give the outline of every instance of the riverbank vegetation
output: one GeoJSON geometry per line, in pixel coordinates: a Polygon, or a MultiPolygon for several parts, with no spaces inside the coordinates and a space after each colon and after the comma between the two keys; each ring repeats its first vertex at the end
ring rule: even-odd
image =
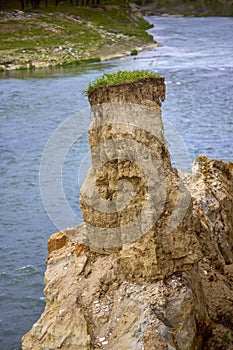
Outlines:
{"type": "Polygon", "coordinates": [[[165,14],[174,15],[199,16],[233,16],[233,0],[164,0],[139,0],[135,1],[142,6],[141,9],[144,15],[150,15],[154,14],[158,15],[165,14]]]}
{"type": "Polygon", "coordinates": [[[144,15],[156,14],[187,15],[203,16],[210,15],[233,16],[233,2],[229,0],[109,0],[0,0],[0,23],[1,27],[0,38],[1,42],[0,51],[0,70],[23,69],[30,69],[51,66],[77,64],[84,62],[91,62],[129,55],[135,55],[142,50],[157,45],[146,31],[151,25],[142,17],[141,10],[144,15]]]}
{"type": "Polygon", "coordinates": [[[38,4],[24,2],[24,11],[21,10],[21,1],[12,0],[8,1],[1,0],[1,9],[0,16],[1,32],[0,36],[1,48],[0,69],[16,69],[75,64],[85,61],[96,61],[131,54],[133,50],[139,51],[154,44],[153,38],[145,31],[151,27],[149,23],[144,20],[136,5],[123,0],[105,0],[84,2],[79,0],[77,7],[75,0],[72,7],[70,1],[42,1],[38,4]]]}

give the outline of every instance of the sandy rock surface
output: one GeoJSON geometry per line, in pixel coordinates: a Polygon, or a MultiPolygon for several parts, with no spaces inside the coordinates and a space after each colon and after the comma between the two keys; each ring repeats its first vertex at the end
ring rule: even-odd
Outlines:
{"type": "Polygon", "coordinates": [[[192,174],[183,174],[172,167],[164,138],[160,106],[165,94],[165,86],[162,78],[113,87],[99,88],[89,94],[89,100],[95,117],[89,129],[89,139],[92,155],[92,166],[82,187],[80,202],[85,222],[78,227],[53,234],[48,243],[47,270],[45,276],[46,307],[41,317],[23,338],[23,350],[92,349],[125,350],[164,350],[232,349],[233,303],[233,164],[211,159],[201,155],[194,161],[192,174]],[[134,144],[139,144],[139,149],[135,148],[134,144]],[[145,158],[147,166],[143,168],[145,158]]]}

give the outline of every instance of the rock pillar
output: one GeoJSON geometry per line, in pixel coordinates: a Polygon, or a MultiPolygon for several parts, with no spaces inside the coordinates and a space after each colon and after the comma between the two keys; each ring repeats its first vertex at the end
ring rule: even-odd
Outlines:
{"type": "Polygon", "coordinates": [[[153,279],[160,278],[177,271],[189,269],[197,259],[196,241],[192,233],[192,223],[190,219],[191,208],[190,195],[184,187],[171,163],[163,131],[161,104],[165,97],[165,86],[163,77],[142,79],[133,82],[99,87],[91,91],[88,96],[94,117],[89,129],[89,140],[92,158],[92,166],[88,173],[81,190],[80,202],[84,220],[86,224],[86,234],[87,244],[94,250],[100,252],[109,252],[119,248],[122,269],[127,276],[132,278],[153,279]]]}
{"type": "Polygon", "coordinates": [[[82,188],[80,201],[84,219],[84,223],[77,227],[53,234],[48,243],[47,270],[45,274],[45,288],[46,304],[44,312],[28,333],[23,336],[22,350],[94,350],[98,349],[113,350],[207,350],[226,349],[232,342],[232,285],[233,277],[232,250],[233,242],[232,238],[233,226],[232,214],[233,202],[232,190],[233,176],[233,164],[209,159],[203,156],[197,157],[193,167],[193,175],[181,174],[187,188],[183,184],[176,169],[172,167],[163,132],[161,105],[165,95],[164,78],[154,78],[94,89],[88,95],[94,117],[89,129],[89,139],[92,157],[92,164],[82,188]]]}

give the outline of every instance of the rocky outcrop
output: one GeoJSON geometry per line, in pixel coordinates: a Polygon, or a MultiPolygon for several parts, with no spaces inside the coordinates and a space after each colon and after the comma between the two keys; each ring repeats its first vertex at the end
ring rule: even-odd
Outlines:
{"type": "Polygon", "coordinates": [[[172,167],[164,136],[161,115],[161,103],[165,96],[165,86],[162,78],[152,78],[124,84],[97,88],[88,94],[94,117],[89,129],[89,139],[92,156],[92,166],[82,187],[80,201],[84,222],[78,227],[62,231],[51,236],[48,246],[47,270],[45,274],[45,285],[46,307],[41,317],[23,338],[23,350],[74,349],[142,350],[163,349],[173,350],[232,349],[233,309],[232,276],[233,194],[233,164],[209,159],[202,155],[194,161],[192,175],[183,174],[172,167]]]}
{"type": "Polygon", "coordinates": [[[160,105],[165,96],[165,86],[162,78],[151,78],[125,84],[103,87],[91,91],[89,98],[94,115],[94,119],[89,128],[89,139],[92,156],[92,166],[81,191],[80,203],[86,227],[86,235],[89,247],[104,249],[118,248],[121,269],[127,278],[145,281],[164,277],[177,271],[186,270],[192,267],[199,254],[198,243],[192,228],[192,206],[189,193],[181,182],[177,172],[171,165],[169,154],[163,135],[163,128],[160,105]],[[132,199],[129,193],[133,193],[132,199]]]}
{"type": "Polygon", "coordinates": [[[184,180],[191,193],[193,201],[193,214],[195,222],[196,232],[202,251],[202,258],[198,264],[198,271],[194,273],[193,277],[198,278],[205,297],[207,310],[210,322],[205,336],[206,338],[203,347],[204,350],[215,349],[233,349],[233,285],[233,202],[233,163],[208,158],[202,155],[194,161],[192,169],[192,175],[187,175],[183,177],[184,180]]]}

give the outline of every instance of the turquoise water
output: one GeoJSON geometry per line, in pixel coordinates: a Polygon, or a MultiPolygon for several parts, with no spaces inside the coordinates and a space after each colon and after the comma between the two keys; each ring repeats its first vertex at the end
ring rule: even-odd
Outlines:
{"type": "MultiPolygon", "coordinates": [[[[87,98],[82,93],[89,81],[107,72],[123,69],[143,69],[150,70],[165,76],[167,89],[167,97],[163,107],[163,117],[171,123],[184,142],[191,160],[203,153],[209,156],[227,161],[232,160],[233,132],[233,18],[214,18],[152,17],[148,18],[155,26],[150,32],[163,46],[140,54],[135,57],[128,57],[106,62],[66,69],[43,70],[28,72],[12,72],[1,75],[0,86],[0,94],[1,136],[0,141],[1,155],[1,215],[0,238],[1,268],[0,277],[0,349],[5,350],[20,349],[21,337],[39,317],[44,308],[43,283],[43,275],[45,270],[46,246],[49,236],[58,229],[50,220],[42,204],[39,185],[39,172],[41,155],[50,135],[63,122],[75,114],[81,130],[87,130],[90,120],[88,115],[78,112],[88,107],[87,98]]],[[[62,177],[65,194],[70,205],[81,219],[78,201],[79,185],[76,176],[89,150],[86,132],[73,144],[65,160],[62,177]]],[[[87,168],[82,165],[80,177],[84,176],[87,168]]],[[[168,140],[171,153],[174,152],[172,141],[168,140]]]]}

